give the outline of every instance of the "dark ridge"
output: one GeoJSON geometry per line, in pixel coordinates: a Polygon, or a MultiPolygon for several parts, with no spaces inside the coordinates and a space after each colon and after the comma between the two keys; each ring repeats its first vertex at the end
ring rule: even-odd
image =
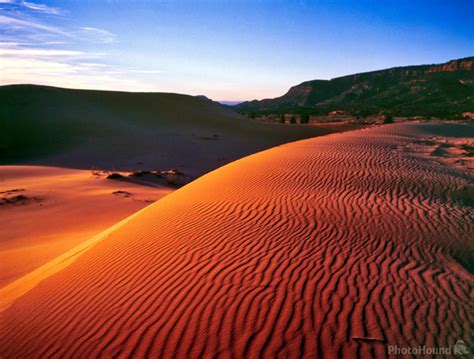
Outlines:
{"type": "Polygon", "coordinates": [[[32,85],[11,85],[0,87],[0,164],[27,164],[61,166],[86,169],[94,168],[111,171],[134,171],[145,168],[177,168],[196,177],[226,163],[258,151],[284,143],[325,134],[333,131],[326,129],[276,126],[247,118],[222,105],[204,98],[171,93],[139,93],[69,89],[32,85]]]}

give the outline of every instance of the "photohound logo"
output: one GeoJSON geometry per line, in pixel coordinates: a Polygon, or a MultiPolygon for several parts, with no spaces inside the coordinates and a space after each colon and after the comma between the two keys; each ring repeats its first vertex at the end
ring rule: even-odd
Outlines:
{"type": "Polygon", "coordinates": [[[428,347],[424,345],[421,345],[417,347],[400,347],[396,345],[388,345],[387,349],[389,355],[428,355],[454,355],[463,356],[471,354],[463,340],[458,340],[453,346],[445,347],[428,347]]]}
{"type": "Polygon", "coordinates": [[[458,340],[454,346],[453,349],[453,354],[456,355],[468,355],[469,353],[469,351],[467,347],[464,342],[465,341],[459,340],[458,340]]]}

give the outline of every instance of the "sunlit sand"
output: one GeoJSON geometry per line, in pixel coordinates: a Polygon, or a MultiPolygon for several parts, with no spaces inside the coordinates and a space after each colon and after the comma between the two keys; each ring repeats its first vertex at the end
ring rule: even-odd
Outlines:
{"type": "MultiPolygon", "coordinates": [[[[296,357],[322,357],[326,352],[348,357],[386,356],[386,345],[413,346],[424,343],[428,346],[449,346],[461,339],[467,342],[471,334],[473,277],[470,273],[473,259],[472,192],[472,172],[469,165],[456,167],[418,147],[422,141],[434,136],[467,136],[473,125],[397,124],[325,136],[283,145],[247,157],[222,167],[175,191],[100,236],[65,263],[51,261],[33,276],[25,276],[11,283],[15,290],[1,293],[3,311],[0,315],[0,352],[7,357],[130,357],[296,357]]],[[[469,160],[468,155],[460,150],[458,160],[469,160]]]]}

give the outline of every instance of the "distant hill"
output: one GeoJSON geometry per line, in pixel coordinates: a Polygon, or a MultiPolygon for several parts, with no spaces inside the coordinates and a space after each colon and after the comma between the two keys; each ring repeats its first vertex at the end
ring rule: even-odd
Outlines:
{"type": "Polygon", "coordinates": [[[127,170],[177,168],[195,176],[199,175],[245,155],[287,142],[332,132],[328,129],[275,126],[246,118],[227,108],[207,99],[171,93],[134,93],[67,89],[30,85],[0,86],[0,164],[35,164],[63,166],[77,168],[91,168],[127,170]]]}
{"type": "Polygon", "coordinates": [[[338,110],[343,110],[353,114],[370,115],[382,112],[402,116],[435,116],[446,117],[459,115],[464,112],[474,112],[474,56],[461,59],[453,60],[443,64],[399,67],[383,70],[357,74],[326,80],[314,80],[305,82],[293,87],[284,95],[275,99],[256,100],[242,103],[234,106],[235,110],[245,113],[274,113],[291,112],[315,114],[326,114],[331,111],[338,110]]]}

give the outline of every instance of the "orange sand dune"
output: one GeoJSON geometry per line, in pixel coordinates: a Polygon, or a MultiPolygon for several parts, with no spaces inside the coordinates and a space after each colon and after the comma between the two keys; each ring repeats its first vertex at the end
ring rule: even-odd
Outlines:
{"type": "MultiPolygon", "coordinates": [[[[104,237],[70,264],[20,297],[0,291],[5,310],[0,315],[0,355],[7,358],[50,357],[214,357],[384,357],[387,352],[387,345],[448,347],[460,340],[471,346],[471,324],[474,319],[474,278],[468,270],[474,248],[471,206],[466,205],[472,173],[448,166],[415,151],[405,151],[406,145],[453,125],[441,126],[408,124],[368,129],[306,140],[274,148],[237,161],[208,174],[153,204],[104,237]]],[[[29,285],[24,277],[17,285],[29,285]]],[[[467,125],[458,128],[465,133],[467,125]]]]}
{"type": "Polygon", "coordinates": [[[22,276],[111,226],[117,222],[172,191],[172,189],[165,187],[154,188],[117,181],[107,180],[102,176],[95,176],[89,171],[37,166],[0,166],[0,287],[22,276]]]}

